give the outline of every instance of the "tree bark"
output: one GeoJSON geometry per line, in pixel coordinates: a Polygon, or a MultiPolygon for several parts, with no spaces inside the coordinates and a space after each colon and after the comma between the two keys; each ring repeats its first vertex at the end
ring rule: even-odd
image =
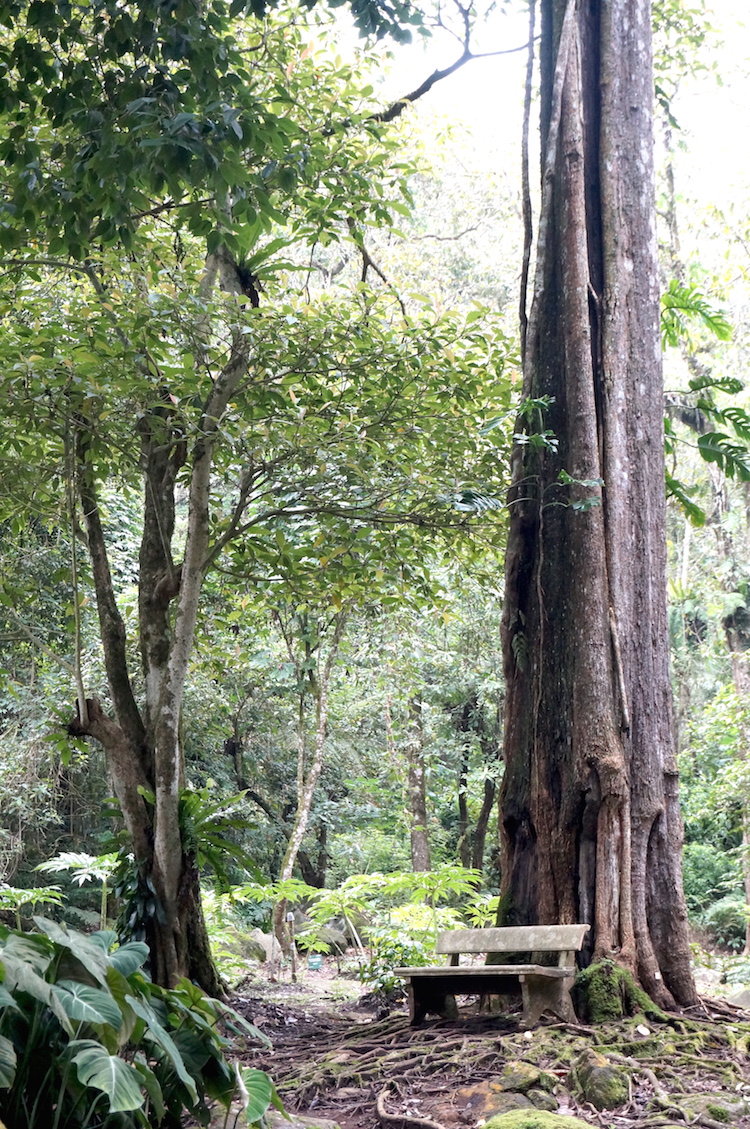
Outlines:
{"type": "Polygon", "coordinates": [[[653,82],[650,61],[650,6],[643,0],[543,0],[541,54],[543,180],[535,281],[524,355],[524,404],[518,430],[525,435],[513,453],[503,638],[507,699],[501,817],[503,884],[513,919],[521,923],[591,923],[589,956],[612,956],[635,973],[651,996],[662,1005],[694,1003],[680,858],[682,830],[678,804],[668,660],[662,394],[652,152],[653,82]]]}

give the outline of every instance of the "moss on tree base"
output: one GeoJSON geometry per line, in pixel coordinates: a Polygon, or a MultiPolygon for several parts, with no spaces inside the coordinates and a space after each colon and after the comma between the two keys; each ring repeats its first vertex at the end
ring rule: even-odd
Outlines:
{"type": "Polygon", "coordinates": [[[632,974],[609,959],[594,963],[577,974],[572,991],[572,997],[577,1015],[583,1022],[596,1024],[614,1021],[630,1016],[641,1014],[653,1020],[667,1021],[666,1015],[634,981],[632,974]]]}

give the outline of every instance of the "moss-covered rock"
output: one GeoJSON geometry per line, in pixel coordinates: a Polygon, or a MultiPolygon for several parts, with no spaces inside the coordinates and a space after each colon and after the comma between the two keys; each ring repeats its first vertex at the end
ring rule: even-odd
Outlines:
{"type": "Polygon", "coordinates": [[[540,1084],[542,1072],[536,1065],[520,1060],[513,1060],[506,1063],[498,1079],[500,1084],[504,1090],[525,1092],[531,1088],[540,1084]]]}
{"type": "Polygon", "coordinates": [[[586,1101],[595,1106],[598,1110],[613,1109],[625,1103],[628,1099],[630,1091],[630,1080],[626,1071],[621,1067],[615,1066],[603,1055],[592,1049],[586,1049],[575,1061],[572,1072],[572,1082],[574,1087],[586,1101]]]}
{"type": "Polygon", "coordinates": [[[260,946],[264,953],[264,959],[267,961],[274,960],[278,961],[282,958],[283,954],[278,941],[273,934],[265,934],[259,928],[255,928],[248,936],[260,946]]]}
{"type": "Polygon", "coordinates": [[[576,1118],[538,1110],[519,1110],[494,1117],[485,1123],[483,1129],[590,1129],[588,1123],[576,1118]]]}
{"type": "Polygon", "coordinates": [[[556,1112],[558,1107],[558,1103],[556,1098],[552,1094],[541,1089],[532,1088],[525,1094],[536,1109],[552,1112],[556,1112]]]}
{"type": "Polygon", "coordinates": [[[614,1021],[641,1013],[652,1020],[666,1021],[667,1017],[635,982],[630,973],[610,960],[602,960],[594,963],[577,974],[571,993],[576,1013],[584,1023],[601,1023],[614,1021]]]}
{"type": "Polygon", "coordinates": [[[227,927],[224,944],[228,951],[246,960],[252,960],[262,963],[267,959],[265,947],[250,934],[246,934],[235,928],[227,927]]]}
{"type": "Polygon", "coordinates": [[[694,1118],[707,1117],[716,1122],[729,1125],[735,1125],[739,1119],[748,1113],[748,1104],[746,1100],[727,1093],[700,1093],[679,1097],[679,1106],[694,1118]]]}

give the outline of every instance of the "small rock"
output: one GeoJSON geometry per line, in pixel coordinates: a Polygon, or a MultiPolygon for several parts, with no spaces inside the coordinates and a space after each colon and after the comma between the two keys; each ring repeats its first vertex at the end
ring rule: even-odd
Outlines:
{"type": "Polygon", "coordinates": [[[496,1079],[461,1088],[454,1093],[452,1101],[455,1106],[471,1114],[473,1119],[486,1118],[515,1109],[528,1108],[532,1105],[529,1100],[521,1094],[506,1092],[496,1079]]]}
{"type": "Polygon", "coordinates": [[[340,1129],[339,1124],[333,1120],[307,1115],[287,1115],[289,1119],[278,1112],[271,1112],[266,1115],[269,1129],[340,1129]]]}
{"type": "Polygon", "coordinates": [[[256,927],[249,935],[250,938],[258,943],[262,948],[264,952],[266,961],[273,959],[279,961],[282,956],[282,952],[280,944],[273,934],[266,934],[261,930],[256,927]]]}
{"type": "Polygon", "coordinates": [[[587,1049],[574,1061],[572,1073],[574,1083],[585,1099],[599,1110],[612,1109],[625,1103],[628,1099],[630,1090],[629,1077],[625,1070],[612,1064],[605,1056],[591,1049],[587,1049]]]}
{"type": "Polygon", "coordinates": [[[542,1071],[534,1065],[521,1060],[506,1062],[498,1081],[504,1090],[524,1092],[539,1084],[542,1071]]]}
{"type": "Polygon", "coordinates": [[[552,1094],[540,1089],[531,1089],[527,1091],[526,1095],[536,1109],[552,1112],[556,1112],[558,1108],[558,1103],[556,1099],[552,1094]]]}
{"type": "Polygon", "coordinates": [[[316,925],[308,929],[300,929],[296,936],[297,943],[301,949],[306,949],[308,932],[315,945],[321,943],[327,946],[326,952],[336,955],[343,955],[346,951],[348,944],[346,936],[342,931],[327,925],[321,926],[316,925]]]}
{"type": "Polygon", "coordinates": [[[508,1115],[509,1113],[535,1109],[528,1098],[523,1094],[512,1092],[498,1092],[494,1099],[494,1107],[492,1111],[491,1121],[493,1121],[499,1116],[508,1115]]]}
{"type": "Polygon", "coordinates": [[[262,963],[267,959],[265,947],[251,934],[247,934],[237,929],[230,927],[226,930],[225,945],[228,950],[246,960],[254,960],[262,963]]]}
{"type": "Polygon", "coordinates": [[[744,988],[739,991],[734,993],[728,997],[728,1001],[733,1004],[744,1009],[750,1009],[750,989],[744,988]]]}

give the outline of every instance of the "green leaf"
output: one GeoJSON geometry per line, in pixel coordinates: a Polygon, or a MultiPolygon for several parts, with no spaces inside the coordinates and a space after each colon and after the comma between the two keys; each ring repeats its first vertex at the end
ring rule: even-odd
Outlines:
{"type": "Polygon", "coordinates": [[[18,1005],[11,993],[4,987],[0,987],[0,1009],[9,1008],[14,1008],[18,1009],[18,1005]]]}
{"type": "Polygon", "coordinates": [[[129,976],[144,964],[149,954],[148,946],[143,942],[130,941],[124,944],[109,954],[110,963],[125,977],[129,976]]]}
{"type": "Polygon", "coordinates": [[[720,377],[715,377],[711,374],[702,374],[689,380],[689,388],[693,391],[699,391],[708,388],[716,388],[729,394],[735,395],[743,391],[744,385],[742,381],[736,378],[720,377]]]}
{"type": "Polygon", "coordinates": [[[140,1076],[142,1084],[145,1089],[158,1124],[162,1121],[166,1112],[161,1087],[157,1078],[149,1066],[144,1056],[139,1051],[135,1056],[133,1066],[140,1076]]]}
{"type": "Polygon", "coordinates": [[[708,432],[698,438],[698,449],[704,461],[716,464],[730,477],[743,481],[750,481],[750,453],[746,447],[734,443],[727,435],[717,432],[708,432]]]}
{"type": "Polygon", "coordinates": [[[248,1123],[252,1125],[259,1122],[270,1106],[272,1099],[272,1085],[270,1077],[263,1071],[253,1068],[244,1068],[239,1073],[242,1085],[242,1100],[248,1123]]]}
{"type": "Polygon", "coordinates": [[[126,1001],[137,1015],[147,1023],[143,1037],[160,1047],[173,1066],[177,1075],[184,1085],[193,1102],[197,1102],[198,1096],[194,1080],[188,1072],[178,1049],[171,1037],[159,1022],[155,1012],[150,1006],[128,994],[126,1001]]]}
{"type": "Polygon", "coordinates": [[[70,950],[93,977],[101,984],[106,984],[106,977],[107,957],[101,946],[86,936],[74,930],[70,930],[64,925],[36,915],[33,920],[42,931],[55,943],[70,950]]]}
{"type": "Polygon", "coordinates": [[[108,955],[113,944],[117,941],[117,932],[110,930],[98,930],[90,935],[91,941],[99,945],[108,955]]]}
{"type": "Polygon", "coordinates": [[[111,1112],[123,1112],[135,1110],[143,1106],[145,1099],[141,1089],[141,1075],[135,1068],[117,1056],[109,1055],[100,1044],[92,1040],[77,1040],[70,1044],[71,1052],[79,1047],[73,1057],[79,1079],[82,1084],[104,1092],[109,1097],[109,1107],[111,1112]]]}
{"type": "Polygon", "coordinates": [[[17,1060],[16,1051],[11,1041],[4,1036],[0,1036],[0,1088],[8,1088],[12,1086],[15,1079],[17,1060]]]}
{"type": "Polygon", "coordinates": [[[44,937],[14,932],[9,935],[3,950],[3,956],[11,956],[28,964],[38,973],[44,974],[48,968],[54,950],[44,937]]]}
{"type": "Polygon", "coordinates": [[[5,969],[5,983],[8,988],[17,992],[25,993],[49,1008],[58,1020],[65,1031],[69,1036],[73,1036],[73,1029],[67,1015],[52,990],[52,986],[45,981],[30,965],[16,958],[6,951],[2,955],[2,963],[5,969]]]}
{"type": "Polygon", "coordinates": [[[688,319],[700,320],[719,340],[726,341],[731,338],[732,328],[725,314],[720,308],[712,306],[698,287],[681,285],[678,281],[673,279],[662,297],[662,312],[661,319],[663,344],[674,347],[689,336],[688,319]]]}
{"type": "Polygon", "coordinates": [[[706,515],[703,509],[692,500],[689,493],[689,489],[679,480],[667,473],[666,477],[667,497],[673,497],[694,526],[699,527],[705,525],[706,515]]]}
{"type": "Polygon", "coordinates": [[[122,1015],[116,1002],[108,992],[69,980],[62,980],[52,987],[66,1013],[72,1019],[94,1024],[107,1024],[118,1031],[122,1024],[122,1015]]]}

